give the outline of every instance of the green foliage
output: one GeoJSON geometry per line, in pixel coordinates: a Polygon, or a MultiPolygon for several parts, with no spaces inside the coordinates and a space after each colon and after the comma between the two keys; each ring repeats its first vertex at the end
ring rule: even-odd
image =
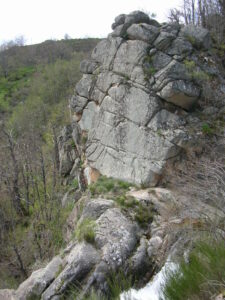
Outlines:
{"type": "Polygon", "coordinates": [[[139,224],[141,227],[145,227],[154,220],[153,219],[153,218],[155,211],[152,205],[147,205],[140,202],[139,203],[135,210],[135,219],[139,224]]]}
{"type": "Polygon", "coordinates": [[[224,240],[214,240],[210,242],[197,242],[189,257],[189,262],[182,261],[179,266],[178,270],[169,273],[166,277],[166,284],[163,289],[163,292],[166,300],[174,300],[193,299],[197,300],[206,299],[212,299],[214,296],[225,292],[224,282],[225,278],[225,245],[224,240]]]}
{"type": "Polygon", "coordinates": [[[189,73],[192,79],[198,82],[207,82],[210,78],[210,76],[205,72],[201,70],[197,67],[195,62],[187,59],[184,62],[184,64],[189,73]]]}
{"type": "Polygon", "coordinates": [[[128,291],[132,286],[133,281],[131,275],[126,275],[120,270],[116,272],[112,272],[108,278],[107,281],[109,289],[110,300],[111,299],[116,299],[114,300],[120,299],[120,294],[125,291],[128,291]]]}
{"type": "Polygon", "coordinates": [[[100,176],[96,183],[91,184],[89,187],[89,189],[92,195],[97,195],[110,193],[110,192],[114,194],[120,194],[126,192],[124,191],[128,191],[130,186],[132,186],[131,184],[123,181],[111,178],[109,178],[105,176],[100,176]]]}
{"type": "Polygon", "coordinates": [[[204,123],[202,126],[202,133],[206,135],[210,135],[214,134],[214,130],[208,123],[204,123]]]}
{"type": "Polygon", "coordinates": [[[121,195],[117,197],[116,196],[115,200],[121,207],[126,208],[136,208],[134,207],[138,206],[138,201],[133,197],[131,196],[121,195]]]}
{"type": "Polygon", "coordinates": [[[196,47],[197,46],[196,41],[196,40],[193,36],[187,35],[186,37],[188,41],[192,44],[193,47],[196,47]]]}
{"type": "Polygon", "coordinates": [[[191,72],[195,69],[196,65],[195,62],[187,59],[185,59],[184,62],[184,64],[188,71],[191,72]]]}
{"type": "Polygon", "coordinates": [[[87,218],[82,221],[82,222],[78,224],[76,229],[75,232],[75,236],[78,240],[80,242],[84,240],[89,243],[92,243],[92,245],[95,241],[95,233],[96,225],[95,221],[87,218]]]}
{"type": "Polygon", "coordinates": [[[76,189],[80,188],[79,187],[78,179],[74,179],[72,182],[72,187],[76,189]]]}

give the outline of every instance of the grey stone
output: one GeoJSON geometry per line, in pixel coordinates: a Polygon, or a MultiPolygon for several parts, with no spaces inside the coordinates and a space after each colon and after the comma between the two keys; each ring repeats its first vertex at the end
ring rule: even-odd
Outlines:
{"type": "Polygon", "coordinates": [[[115,18],[115,22],[112,24],[112,28],[113,30],[118,26],[124,24],[126,15],[125,14],[121,14],[115,18]]]}
{"type": "Polygon", "coordinates": [[[99,109],[98,105],[95,104],[95,102],[91,101],[83,111],[82,117],[79,123],[81,130],[88,131],[93,128],[94,121],[99,109]]]}
{"type": "Polygon", "coordinates": [[[140,11],[135,11],[133,12],[128,15],[126,15],[124,23],[129,26],[133,24],[135,24],[144,23],[149,24],[150,20],[149,16],[146,14],[140,11]]]}
{"type": "Polygon", "coordinates": [[[112,267],[121,266],[131,254],[137,242],[138,227],[134,224],[126,217],[121,213],[120,209],[116,208],[110,208],[104,212],[96,222],[97,224],[96,235],[95,239],[97,247],[102,248],[102,260],[108,265],[112,267]]]}
{"type": "Polygon", "coordinates": [[[176,37],[176,36],[170,33],[163,31],[161,31],[159,36],[157,38],[154,43],[154,46],[158,49],[162,51],[166,50],[171,44],[172,42],[176,37]]]}
{"type": "Polygon", "coordinates": [[[95,77],[92,75],[88,74],[84,74],[82,78],[76,85],[76,91],[78,95],[82,97],[89,98],[92,90],[95,83],[95,77]]]}
{"type": "Polygon", "coordinates": [[[131,77],[132,71],[133,71],[135,66],[139,65],[141,66],[143,62],[144,58],[147,54],[149,46],[146,42],[142,41],[133,40],[129,40],[129,41],[123,43],[118,50],[118,51],[114,60],[113,69],[113,71],[123,75],[126,76],[131,77]]]}
{"type": "Polygon", "coordinates": [[[15,299],[19,300],[32,299],[40,297],[42,293],[49,284],[54,280],[63,264],[63,263],[62,259],[58,256],[57,256],[53,258],[53,260],[43,269],[41,269],[32,273],[30,277],[19,286],[15,293],[15,299]]]}
{"type": "Polygon", "coordinates": [[[183,36],[189,40],[194,46],[198,48],[202,48],[209,49],[211,45],[211,40],[209,32],[207,29],[190,24],[186,26],[184,26],[181,30],[181,36],[183,36]]]}
{"type": "Polygon", "coordinates": [[[71,125],[67,125],[69,126],[65,126],[61,132],[60,136],[58,138],[59,159],[60,164],[59,167],[59,171],[62,176],[65,176],[69,174],[73,167],[74,162],[77,156],[76,150],[75,148],[75,144],[72,138],[72,129],[71,125]]]}
{"type": "Polygon", "coordinates": [[[172,58],[168,55],[160,51],[159,51],[153,56],[152,57],[152,64],[155,70],[157,70],[157,71],[167,66],[172,60],[172,58]]]}
{"type": "Polygon", "coordinates": [[[156,256],[161,246],[163,241],[162,242],[162,238],[158,236],[156,236],[152,237],[149,241],[148,248],[147,252],[148,250],[148,255],[151,259],[153,257],[151,256],[156,256]]]}
{"type": "Polygon", "coordinates": [[[16,300],[15,295],[15,291],[11,289],[3,289],[1,290],[0,291],[0,300],[16,300]]]}
{"type": "Polygon", "coordinates": [[[167,129],[172,129],[182,127],[180,126],[185,125],[185,120],[180,117],[179,116],[164,109],[163,109],[159,112],[158,112],[150,122],[147,127],[155,131],[162,129],[164,130],[167,129]]]}
{"type": "Polygon", "coordinates": [[[167,84],[158,94],[159,96],[165,100],[183,108],[187,110],[191,109],[192,107],[197,101],[200,96],[200,91],[198,87],[191,82],[180,80],[176,80],[178,81],[173,81],[167,84]]]}
{"type": "Polygon", "coordinates": [[[171,47],[168,49],[167,53],[170,55],[179,55],[177,56],[186,55],[190,55],[193,50],[192,44],[188,41],[184,39],[180,38],[176,38],[172,43],[171,47]]]}
{"type": "Polygon", "coordinates": [[[119,25],[119,27],[118,25],[110,35],[112,37],[120,37],[125,38],[126,36],[126,30],[124,30],[124,25],[119,25]]]}
{"type": "Polygon", "coordinates": [[[157,91],[160,90],[170,82],[176,80],[180,80],[180,79],[188,81],[191,79],[190,75],[184,64],[181,63],[175,60],[172,60],[167,66],[160,70],[156,73],[154,75],[155,80],[155,84],[152,86],[153,90],[157,91]]]}
{"type": "Polygon", "coordinates": [[[176,22],[172,23],[170,23],[166,24],[161,27],[163,31],[165,31],[174,35],[177,36],[180,30],[181,26],[181,25],[176,22]]]}
{"type": "Polygon", "coordinates": [[[159,29],[156,27],[151,25],[145,24],[134,24],[128,28],[127,33],[129,39],[140,40],[150,43],[152,43],[157,37],[159,33],[159,29]]]}
{"type": "Polygon", "coordinates": [[[88,202],[86,204],[83,210],[82,214],[82,218],[98,219],[106,210],[113,207],[114,205],[114,201],[110,200],[103,199],[99,198],[100,199],[92,199],[88,202]]]}
{"type": "Polygon", "coordinates": [[[146,271],[150,269],[150,262],[147,251],[147,245],[148,243],[146,238],[144,237],[142,237],[140,241],[140,244],[134,254],[130,259],[130,267],[133,272],[138,274],[142,274],[146,273],[146,271]]]}
{"type": "Polygon", "coordinates": [[[88,99],[77,95],[73,95],[70,100],[70,109],[74,112],[78,113],[82,112],[88,101],[88,99]]]}
{"type": "Polygon", "coordinates": [[[91,56],[93,60],[94,60],[99,63],[102,64],[104,70],[108,70],[110,69],[113,62],[115,56],[123,40],[122,38],[118,37],[110,37],[107,39],[105,39],[100,42],[94,49],[91,56]]]}
{"type": "Polygon", "coordinates": [[[84,60],[80,63],[80,71],[85,74],[92,74],[98,67],[98,63],[94,61],[90,60],[86,60],[88,59],[84,60]]]}
{"type": "Polygon", "coordinates": [[[95,264],[99,262],[100,258],[99,254],[95,248],[91,245],[84,242],[83,243],[76,245],[65,259],[66,259],[67,264],[63,270],[59,275],[50,285],[45,291],[42,295],[42,300],[50,300],[54,296],[59,296],[68,288],[70,283],[77,282],[85,277],[95,264]]]}

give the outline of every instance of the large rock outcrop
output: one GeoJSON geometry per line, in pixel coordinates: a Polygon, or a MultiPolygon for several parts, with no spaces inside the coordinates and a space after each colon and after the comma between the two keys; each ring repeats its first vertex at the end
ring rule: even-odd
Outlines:
{"type": "Polygon", "coordinates": [[[127,15],[119,15],[112,26],[113,32],[98,44],[93,51],[90,59],[81,63],[81,70],[84,74],[81,80],[77,83],[74,95],[70,101],[73,122],[78,124],[82,133],[88,136],[83,155],[86,166],[104,175],[139,184],[156,185],[160,179],[167,162],[179,155],[183,146],[190,138],[186,125],[188,121],[188,113],[202,96],[203,92],[203,81],[201,77],[207,64],[205,56],[211,43],[209,33],[204,29],[198,27],[195,31],[192,27],[184,28],[177,24],[159,24],[141,12],[137,11],[127,15]]]}

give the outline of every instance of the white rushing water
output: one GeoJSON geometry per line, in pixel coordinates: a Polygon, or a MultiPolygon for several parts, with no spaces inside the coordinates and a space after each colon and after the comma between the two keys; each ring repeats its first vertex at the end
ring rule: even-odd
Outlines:
{"type": "Polygon", "coordinates": [[[177,269],[178,265],[168,260],[167,261],[161,270],[153,277],[152,281],[147,284],[144,288],[138,290],[132,289],[127,292],[122,293],[120,296],[120,300],[164,300],[161,290],[165,282],[165,274],[169,271],[173,271],[177,269]]]}

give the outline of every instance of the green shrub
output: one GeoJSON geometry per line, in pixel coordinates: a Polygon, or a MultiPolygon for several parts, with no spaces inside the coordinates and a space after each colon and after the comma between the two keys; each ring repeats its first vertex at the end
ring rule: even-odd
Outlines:
{"type": "Polygon", "coordinates": [[[89,187],[89,189],[92,195],[106,194],[109,193],[120,194],[126,191],[128,191],[130,186],[132,186],[131,184],[123,181],[112,178],[109,178],[105,176],[100,176],[96,183],[91,184],[89,187]]]}
{"type": "Polygon", "coordinates": [[[212,297],[224,292],[225,288],[224,284],[225,280],[225,242],[224,241],[204,242],[197,242],[194,248],[189,255],[189,262],[187,263],[183,260],[180,264],[178,269],[166,275],[166,283],[163,289],[163,293],[166,300],[176,300],[191,299],[200,300],[215,299],[212,297]]]}
{"type": "Polygon", "coordinates": [[[79,242],[83,241],[84,240],[89,243],[92,243],[92,245],[95,241],[95,233],[96,225],[95,221],[87,218],[80,223],[78,225],[75,232],[75,235],[79,242]]]}
{"type": "Polygon", "coordinates": [[[133,197],[132,196],[120,195],[115,198],[115,200],[117,203],[119,205],[125,208],[133,208],[137,206],[138,205],[138,201],[133,197]]]}
{"type": "Polygon", "coordinates": [[[112,272],[108,278],[107,281],[109,289],[109,299],[114,299],[116,300],[120,299],[120,294],[124,291],[128,291],[132,286],[132,276],[130,275],[125,275],[122,271],[118,271],[116,272],[112,272]]]}
{"type": "Polygon", "coordinates": [[[139,203],[135,210],[135,219],[139,224],[140,226],[144,227],[146,226],[153,221],[154,211],[154,209],[152,205],[150,206],[143,204],[140,201],[139,203]]]}
{"type": "Polygon", "coordinates": [[[208,135],[212,135],[214,132],[213,128],[207,123],[204,123],[202,126],[202,133],[208,135]]]}

